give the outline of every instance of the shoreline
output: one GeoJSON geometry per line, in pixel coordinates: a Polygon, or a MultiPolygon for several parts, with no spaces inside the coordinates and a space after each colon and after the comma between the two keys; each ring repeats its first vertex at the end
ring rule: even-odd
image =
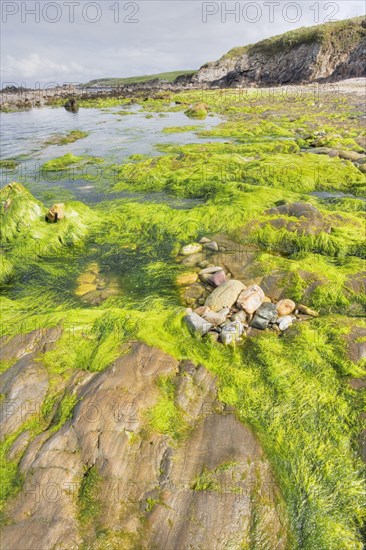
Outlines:
{"type": "Polygon", "coordinates": [[[280,93],[292,95],[305,94],[323,95],[350,94],[354,96],[365,97],[366,91],[366,77],[346,79],[336,82],[319,83],[319,82],[261,87],[257,86],[223,88],[211,86],[188,85],[184,86],[167,83],[151,84],[151,83],[131,85],[114,88],[82,88],[72,85],[65,85],[53,88],[20,89],[6,88],[0,91],[0,112],[7,112],[21,111],[40,107],[57,105],[61,101],[66,101],[71,98],[82,100],[116,98],[148,97],[154,99],[160,99],[166,94],[200,90],[207,93],[216,93],[221,89],[223,94],[237,92],[243,96],[253,94],[257,91],[264,96],[269,96],[280,93]]]}

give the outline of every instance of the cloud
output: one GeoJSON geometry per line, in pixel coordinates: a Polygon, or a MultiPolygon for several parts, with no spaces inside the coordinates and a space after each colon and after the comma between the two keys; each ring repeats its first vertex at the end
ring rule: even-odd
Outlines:
{"type": "MultiPolygon", "coordinates": [[[[210,2],[217,6],[217,12],[204,23],[202,19],[203,3],[198,0],[189,1],[183,0],[134,0],[139,5],[138,24],[128,24],[121,19],[118,23],[114,22],[111,7],[117,5],[113,0],[105,0],[101,3],[103,15],[98,23],[90,24],[81,17],[81,5],[77,9],[74,24],[68,21],[64,9],[62,19],[53,25],[43,19],[37,23],[31,15],[22,23],[20,12],[8,18],[8,22],[2,25],[3,36],[2,53],[2,80],[24,83],[31,87],[36,82],[86,82],[91,79],[105,76],[119,77],[158,73],[173,70],[197,69],[205,62],[217,59],[233,47],[247,44],[303,26],[308,26],[326,21],[337,7],[336,20],[364,14],[364,0],[349,0],[341,2],[311,2],[279,0],[272,4],[276,5],[274,22],[269,21],[267,2],[255,1],[262,6],[262,17],[256,22],[247,21],[241,12],[240,20],[236,21],[234,15],[226,15],[222,12],[231,8],[239,2],[210,2]],[[289,17],[284,17],[284,6],[295,3],[301,7],[301,19],[295,22],[290,20],[293,15],[292,10],[288,12],[289,17]]],[[[243,5],[252,2],[243,0],[240,4],[242,10],[243,5]]],[[[128,13],[121,8],[121,17],[128,13]]],[[[29,1],[18,4],[35,4],[29,1]]]]}
{"type": "Polygon", "coordinates": [[[15,73],[19,75],[22,78],[30,78],[51,79],[70,75],[75,73],[82,74],[86,74],[91,72],[92,68],[87,68],[73,61],[67,64],[54,61],[41,56],[37,53],[32,53],[25,57],[18,59],[10,55],[6,55],[2,72],[5,77],[11,76],[15,73]]]}

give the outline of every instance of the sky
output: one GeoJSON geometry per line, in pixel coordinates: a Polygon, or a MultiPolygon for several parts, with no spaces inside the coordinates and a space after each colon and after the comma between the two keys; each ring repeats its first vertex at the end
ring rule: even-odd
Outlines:
{"type": "Polygon", "coordinates": [[[198,69],[202,64],[219,58],[231,48],[256,42],[264,38],[301,27],[365,14],[365,0],[296,0],[250,0],[223,2],[194,0],[137,0],[133,1],[111,0],[74,0],[11,1],[1,0],[1,87],[11,84],[31,87],[70,83],[84,83],[97,78],[135,76],[177,70],[198,69]]]}

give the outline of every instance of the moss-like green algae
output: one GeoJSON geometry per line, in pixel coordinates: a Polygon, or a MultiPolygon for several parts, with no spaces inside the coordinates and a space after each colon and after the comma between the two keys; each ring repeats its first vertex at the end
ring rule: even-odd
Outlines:
{"type": "MultiPolygon", "coordinates": [[[[330,203],[309,195],[314,190],[338,191],[359,195],[366,178],[352,162],[300,152],[300,148],[310,148],[306,136],[322,129],[343,136],[326,144],[356,149],[354,138],[362,132],[349,117],[351,110],[346,102],[335,97],[321,113],[311,98],[291,102],[291,115],[281,113],[287,102],[276,96],[271,103],[252,92],[245,103],[233,91],[215,92],[204,98],[212,110],[228,117],[228,122],[204,133],[206,138],[228,138],[229,142],[160,145],[161,157],[148,158],[136,156],[124,165],[109,167],[114,179],[105,172],[109,188],[145,191],[158,190],[174,195],[206,201],[190,210],[174,210],[168,206],[122,200],[106,203],[91,209],[79,203],[65,202],[65,219],[55,224],[45,223],[46,206],[33,198],[25,188],[15,183],[1,192],[1,210],[3,255],[2,272],[5,294],[1,300],[2,330],[8,335],[45,326],[64,326],[64,334],[54,349],[41,358],[54,383],[43,408],[48,418],[58,377],[68,378],[78,368],[97,372],[111,365],[120,352],[121,343],[134,337],[161,348],[179,359],[188,358],[217,374],[221,400],[236,407],[240,418],[254,429],[270,460],[288,508],[294,548],[316,549],[361,548],[359,529],[364,518],[363,508],[362,465],[356,450],[363,398],[347,385],[349,376],[364,376],[364,369],[347,359],[345,337],[354,325],[364,325],[361,317],[344,316],[348,309],[363,302],[362,294],[349,291],[349,279],[361,272],[364,216],[361,199],[338,199],[330,203]],[[228,232],[241,246],[258,246],[252,269],[263,275],[281,271],[288,275],[287,297],[302,300],[308,282],[303,272],[320,282],[307,297],[308,304],[319,309],[321,316],[280,338],[268,332],[246,342],[243,347],[233,350],[192,338],[181,325],[181,307],[174,279],[183,268],[173,260],[180,244],[220,231],[228,232]],[[332,216],[332,232],[308,235],[271,227],[272,215],[266,212],[270,207],[301,200],[315,205],[326,220],[332,216]],[[125,292],[107,299],[99,307],[84,303],[74,294],[78,277],[88,263],[97,260],[105,270],[114,270],[124,281],[125,292]],[[262,116],[268,109],[281,115],[260,123],[250,132],[253,123],[239,118],[262,116]],[[72,342],[66,335],[72,329],[72,342]],[[334,116],[334,105],[341,107],[334,116]]],[[[169,381],[161,381],[161,399],[146,421],[151,428],[179,440],[181,421],[169,381]]],[[[65,395],[58,406],[55,428],[72,414],[72,397],[65,395]]],[[[16,488],[16,463],[5,462],[4,478],[11,494],[16,488]]],[[[85,158],[68,156],[48,165],[52,170],[80,164],[85,158]]],[[[182,110],[200,99],[197,92],[174,96],[185,103],[172,108],[182,110]]],[[[145,101],[145,110],[170,109],[167,99],[145,101]]],[[[44,424],[35,425],[34,435],[44,429],[44,424]]],[[[3,448],[5,458],[8,441],[3,448]]]]}

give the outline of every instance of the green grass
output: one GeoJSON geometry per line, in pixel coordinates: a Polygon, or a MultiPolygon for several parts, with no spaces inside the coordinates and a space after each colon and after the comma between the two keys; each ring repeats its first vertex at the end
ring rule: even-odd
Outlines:
{"type": "Polygon", "coordinates": [[[95,79],[83,85],[87,87],[112,86],[117,86],[115,87],[131,84],[136,84],[148,82],[157,79],[163,82],[172,82],[178,77],[184,75],[190,75],[195,73],[195,70],[189,70],[185,71],[173,71],[167,72],[148,75],[137,76],[121,78],[109,78],[95,79]]]}
{"type": "Polygon", "coordinates": [[[263,54],[270,57],[293,49],[302,44],[321,44],[325,45],[331,43],[341,51],[346,47],[350,47],[359,43],[366,35],[366,30],[360,25],[364,17],[356,17],[356,18],[339,21],[330,22],[310,27],[302,27],[261,41],[255,44],[233,48],[227,53],[221,57],[220,61],[231,60],[235,60],[246,54],[263,54]]]}

